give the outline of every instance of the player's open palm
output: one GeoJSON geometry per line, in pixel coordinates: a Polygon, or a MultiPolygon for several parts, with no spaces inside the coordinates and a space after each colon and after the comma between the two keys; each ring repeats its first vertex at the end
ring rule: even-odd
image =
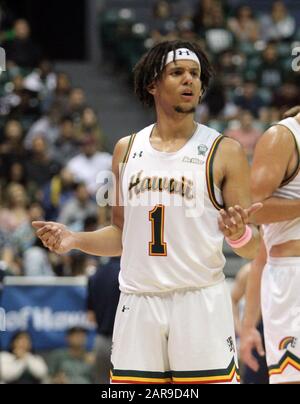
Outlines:
{"type": "Polygon", "coordinates": [[[58,254],[63,254],[67,253],[74,248],[74,233],[69,230],[65,225],[53,222],[33,222],[32,224],[36,231],[37,236],[40,238],[44,246],[49,249],[49,250],[58,254]]]}

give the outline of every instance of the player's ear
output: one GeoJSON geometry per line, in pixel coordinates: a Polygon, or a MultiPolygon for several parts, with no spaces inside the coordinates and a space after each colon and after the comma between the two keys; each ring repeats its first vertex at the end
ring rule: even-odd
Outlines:
{"type": "Polygon", "coordinates": [[[200,91],[199,104],[201,103],[202,98],[203,98],[206,91],[207,90],[203,89],[203,86],[200,91]]]}
{"type": "Polygon", "coordinates": [[[154,96],[156,93],[156,82],[153,81],[147,88],[147,90],[150,94],[154,96]]]}

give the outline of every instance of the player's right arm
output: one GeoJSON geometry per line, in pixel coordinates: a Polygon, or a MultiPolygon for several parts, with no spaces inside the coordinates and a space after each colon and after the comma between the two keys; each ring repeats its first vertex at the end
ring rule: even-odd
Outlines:
{"type": "Polygon", "coordinates": [[[120,203],[119,186],[119,171],[120,165],[123,161],[129,144],[130,136],[120,140],[115,147],[113,158],[113,165],[112,169],[115,177],[115,188],[116,196],[112,214],[112,225],[94,232],[72,232],[65,226],[61,224],[53,222],[33,222],[33,226],[37,231],[37,235],[41,240],[45,247],[58,254],[64,254],[74,249],[79,250],[90,255],[114,257],[122,255],[122,236],[124,217],[124,210],[120,203]]]}
{"type": "Polygon", "coordinates": [[[263,201],[263,208],[256,212],[253,219],[258,224],[266,224],[291,220],[298,218],[300,214],[300,199],[291,200],[272,196],[275,192],[291,174],[287,174],[292,161],[297,161],[296,154],[295,141],[290,131],[282,125],[276,125],[268,130],[262,137],[257,144],[254,155],[251,173],[251,185],[252,197],[254,202],[259,201],[263,201]]]}
{"type": "Polygon", "coordinates": [[[259,253],[251,265],[251,269],[248,276],[246,292],[246,303],[244,315],[242,323],[241,338],[240,350],[241,358],[245,364],[255,371],[257,371],[259,367],[258,362],[252,354],[252,350],[256,349],[261,356],[265,356],[261,336],[257,328],[261,315],[260,293],[261,287],[261,280],[263,269],[265,265],[267,257],[267,252],[262,238],[261,240],[261,244],[259,253]]]}

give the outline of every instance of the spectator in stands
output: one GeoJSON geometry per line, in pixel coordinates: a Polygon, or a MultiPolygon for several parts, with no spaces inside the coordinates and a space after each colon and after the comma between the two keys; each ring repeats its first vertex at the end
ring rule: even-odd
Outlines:
{"type": "Polygon", "coordinates": [[[26,152],[23,145],[23,129],[19,121],[13,120],[8,120],[5,126],[3,131],[4,137],[0,143],[0,164],[1,170],[0,177],[7,179],[10,169],[11,165],[15,162],[21,162],[25,160],[26,152]]]}
{"type": "Polygon", "coordinates": [[[120,294],[118,278],[120,269],[120,258],[111,258],[108,262],[102,265],[100,264],[95,274],[89,278],[88,284],[87,307],[89,320],[97,325],[97,337],[95,343],[95,352],[96,356],[95,367],[95,379],[98,384],[109,384],[110,376],[109,374],[111,365],[110,360],[112,341],[113,327],[120,294]]]}
{"type": "Polygon", "coordinates": [[[293,16],[289,14],[285,4],[282,0],[278,0],[273,3],[271,15],[264,15],[261,19],[262,37],[265,41],[280,40],[290,40],[295,33],[296,27],[296,22],[293,16]]]}
{"type": "Polygon", "coordinates": [[[62,263],[63,267],[63,272],[64,276],[79,277],[88,277],[91,272],[94,273],[95,269],[96,262],[87,256],[87,255],[77,251],[72,251],[67,256],[63,257],[62,263]]]}
{"type": "Polygon", "coordinates": [[[53,93],[48,96],[45,100],[43,104],[44,106],[44,110],[49,110],[51,105],[55,104],[59,106],[64,113],[66,114],[68,102],[72,88],[71,80],[68,74],[63,72],[58,72],[56,76],[56,85],[53,93]]]}
{"type": "Polygon", "coordinates": [[[257,142],[262,134],[262,132],[255,127],[254,117],[250,111],[242,111],[240,115],[239,121],[235,121],[231,128],[230,128],[225,132],[225,136],[227,136],[239,141],[244,148],[247,155],[250,160],[253,155],[254,149],[257,142]],[[235,128],[234,123],[236,126],[235,128]]]}
{"type": "Polygon", "coordinates": [[[25,171],[25,167],[23,163],[19,161],[15,161],[10,165],[7,177],[7,184],[11,183],[15,183],[23,185],[26,189],[27,183],[27,176],[25,171]]]}
{"type": "Polygon", "coordinates": [[[80,123],[77,126],[77,138],[81,140],[82,140],[83,133],[84,134],[89,134],[94,136],[97,140],[98,148],[103,149],[105,141],[104,136],[99,123],[96,113],[92,108],[88,107],[86,107],[83,111],[80,123]]]}
{"type": "Polygon", "coordinates": [[[193,21],[194,23],[195,31],[199,34],[203,33],[204,30],[210,28],[213,24],[213,10],[216,6],[217,1],[215,0],[199,0],[193,21]]]}
{"type": "Polygon", "coordinates": [[[34,245],[29,248],[25,250],[22,260],[23,266],[23,275],[29,277],[50,277],[55,276],[50,260],[49,253],[44,247],[40,240],[36,239],[34,245]]]}
{"type": "Polygon", "coordinates": [[[34,202],[29,205],[28,212],[28,216],[26,220],[16,229],[12,235],[11,240],[11,244],[13,248],[16,255],[20,257],[23,257],[27,250],[32,247],[35,243],[37,239],[35,233],[32,228],[32,220],[43,220],[45,217],[43,209],[41,205],[36,202],[34,202]]]}
{"type": "MultiPolygon", "coordinates": [[[[0,277],[3,281],[4,276],[9,275],[17,275],[21,272],[19,267],[14,265],[14,256],[13,251],[10,240],[8,237],[6,232],[4,232],[0,227],[0,277]]],[[[1,297],[1,281],[0,279],[0,299],[1,297]]]]}
{"type": "Polygon", "coordinates": [[[238,115],[238,108],[231,102],[227,100],[225,88],[222,81],[216,80],[210,87],[206,94],[204,102],[198,106],[197,111],[197,115],[199,118],[200,122],[209,122],[209,125],[213,127],[218,131],[222,132],[227,121],[236,118],[238,115]]]}
{"type": "Polygon", "coordinates": [[[244,110],[248,110],[258,119],[260,109],[266,105],[264,101],[261,97],[258,92],[258,88],[256,82],[252,80],[246,80],[243,85],[241,91],[241,95],[235,96],[234,102],[237,106],[244,110]]]}
{"type": "Polygon", "coordinates": [[[5,87],[5,91],[3,95],[0,100],[0,114],[8,117],[12,119],[17,119],[24,118],[24,114],[37,114],[37,105],[31,105],[31,100],[35,101],[34,96],[25,89],[24,84],[24,80],[17,68],[17,74],[14,73],[9,84],[9,86],[5,87]]]}
{"type": "Polygon", "coordinates": [[[269,43],[266,47],[262,54],[261,64],[257,70],[256,74],[258,81],[258,86],[264,88],[272,90],[281,86],[283,81],[283,71],[277,47],[275,43],[269,43]]]}
{"type": "Polygon", "coordinates": [[[178,33],[178,37],[183,40],[191,41],[195,41],[197,40],[197,36],[194,29],[194,24],[193,20],[192,15],[188,14],[182,14],[179,18],[176,25],[178,33]]]}
{"type": "Polygon", "coordinates": [[[50,109],[47,115],[43,116],[37,121],[32,125],[25,138],[25,145],[26,149],[31,150],[33,143],[34,139],[41,136],[45,138],[50,148],[52,148],[59,136],[59,124],[62,114],[59,105],[53,104],[50,109]]]}
{"type": "Polygon", "coordinates": [[[69,227],[75,231],[83,231],[84,223],[85,219],[90,216],[97,215],[98,209],[97,204],[91,198],[87,189],[87,186],[83,183],[78,183],[75,188],[75,195],[64,205],[58,218],[59,222],[64,224],[69,227]]]}
{"type": "Polygon", "coordinates": [[[153,15],[154,19],[151,23],[151,36],[154,42],[158,42],[162,40],[166,40],[170,38],[176,31],[176,24],[173,17],[172,12],[172,5],[170,2],[163,0],[158,0],[154,5],[153,11],[153,15]]]}
{"type": "Polygon", "coordinates": [[[43,207],[45,211],[45,216],[46,220],[54,221],[57,220],[59,214],[66,202],[72,198],[74,194],[74,183],[75,183],[73,174],[66,168],[63,168],[57,175],[53,176],[43,189],[42,202],[43,207]]]}
{"type": "Polygon", "coordinates": [[[35,137],[33,141],[32,149],[26,162],[26,170],[30,183],[38,189],[36,190],[41,190],[49,181],[52,176],[57,173],[59,168],[57,164],[55,163],[51,157],[50,151],[45,139],[43,135],[35,137]]]}
{"type": "Polygon", "coordinates": [[[215,64],[218,77],[218,80],[222,82],[223,86],[227,89],[233,89],[240,88],[243,82],[241,72],[246,64],[246,57],[243,53],[235,51],[233,50],[227,50],[217,55],[215,64]]]}
{"type": "Polygon", "coordinates": [[[279,88],[277,90],[273,96],[272,105],[274,106],[282,113],[296,105],[300,104],[300,98],[299,87],[295,84],[294,80],[287,80],[287,81],[283,83],[283,85],[279,88]]]}
{"type": "Polygon", "coordinates": [[[273,107],[264,107],[260,109],[259,119],[259,123],[261,127],[263,133],[268,127],[269,129],[270,125],[280,121],[282,118],[282,116],[280,112],[277,108],[273,107]]]}
{"type": "Polygon", "coordinates": [[[65,116],[61,118],[59,126],[59,133],[58,138],[54,144],[53,149],[53,157],[56,162],[61,166],[67,165],[70,160],[80,153],[80,144],[77,138],[77,135],[73,120],[70,116],[65,116]]]}
{"type": "Polygon", "coordinates": [[[77,181],[85,183],[87,187],[90,194],[94,197],[96,192],[99,187],[99,183],[97,186],[97,178],[98,174],[102,171],[111,171],[112,157],[109,153],[101,152],[97,151],[97,139],[89,134],[84,136],[82,143],[82,153],[72,159],[67,166],[77,181]]]}
{"type": "Polygon", "coordinates": [[[212,53],[217,54],[220,52],[231,49],[234,44],[234,36],[227,27],[227,23],[225,17],[224,12],[221,5],[218,5],[213,8],[212,20],[212,24],[205,32],[205,36],[208,48],[212,53]]]}
{"type": "Polygon", "coordinates": [[[80,327],[73,327],[67,331],[67,348],[55,351],[51,355],[49,359],[49,372],[51,377],[50,381],[54,384],[90,384],[93,382],[92,373],[92,368],[94,363],[94,359],[93,355],[89,354],[86,349],[87,338],[87,334],[86,330],[80,327]]]}
{"type": "Polygon", "coordinates": [[[29,25],[27,21],[23,19],[19,19],[14,23],[15,38],[11,41],[6,42],[3,46],[6,50],[7,56],[7,61],[12,62],[18,66],[25,68],[31,68],[35,67],[39,64],[41,57],[41,53],[39,47],[31,38],[31,30],[29,25]]]}
{"type": "Polygon", "coordinates": [[[0,209],[0,228],[5,232],[6,232],[10,238],[14,232],[23,224],[29,220],[28,210],[27,209],[28,205],[28,201],[26,191],[22,185],[18,184],[9,184],[5,192],[6,196],[4,204],[0,209]]]}
{"type": "Polygon", "coordinates": [[[40,63],[37,69],[31,72],[29,75],[25,77],[24,81],[24,85],[26,89],[33,91],[38,93],[40,100],[43,100],[51,94],[55,90],[56,84],[56,75],[53,69],[52,63],[48,60],[44,59],[40,63]]]}
{"type": "Polygon", "coordinates": [[[0,353],[0,364],[1,374],[0,379],[7,384],[40,384],[44,382],[47,376],[48,371],[47,366],[42,357],[34,354],[32,347],[32,343],[30,335],[26,332],[17,332],[11,340],[9,352],[4,352],[0,353]]]}
{"type": "Polygon", "coordinates": [[[67,106],[66,109],[65,114],[71,116],[73,121],[76,123],[79,123],[84,110],[86,107],[86,97],[84,92],[83,89],[79,88],[73,88],[70,93],[67,106]]]}
{"type": "Polygon", "coordinates": [[[246,42],[255,43],[260,37],[260,29],[259,22],[255,18],[252,9],[250,5],[243,5],[238,8],[236,12],[236,16],[229,19],[228,22],[228,26],[233,34],[234,34],[236,39],[240,42],[246,42]]]}

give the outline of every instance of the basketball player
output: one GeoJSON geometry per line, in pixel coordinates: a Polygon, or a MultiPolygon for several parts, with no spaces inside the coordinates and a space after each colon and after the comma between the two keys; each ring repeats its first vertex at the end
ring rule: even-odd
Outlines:
{"type": "MultiPolygon", "coordinates": [[[[256,223],[263,224],[264,240],[260,252],[254,263],[253,269],[249,277],[249,287],[242,335],[241,352],[244,361],[255,370],[258,364],[251,354],[252,348],[256,348],[260,354],[264,355],[260,337],[254,328],[258,316],[260,283],[261,280],[261,303],[264,325],[267,361],[269,370],[271,384],[295,383],[300,384],[300,234],[300,125],[300,113],[294,117],[287,118],[270,128],[258,142],[254,156],[252,174],[252,187],[254,200],[263,200],[264,206],[255,216],[256,223]]],[[[299,107],[289,111],[291,113],[300,111],[299,107]]]]}
{"type": "Polygon", "coordinates": [[[261,208],[261,203],[251,204],[249,182],[250,170],[242,147],[235,141],[225,138],[215,131],[194,121],[195,110],[210,80],[211,67],[206,56],[198,45],[181,41],[159,43],[140,60],[134,71],[136,94],[143,103],[156,108],[157,122],[136,134],[120,140],[114,151],[113,170],[120,184],[120,192],[117,196],[117,205],[113,209],[113,225],[93,233],[73,233],[60,224],[39,222],[33,224],[45,246],[58,253],[65,253],[74,248],[93,255],[106,256],[122,256],[120,279],[121,295],[114,328],[111,379],[113,383],[237,383],[239,379],[230,296],[224,284],[222,243],[224,237],[240,256],[253,259],[258,250],[259,234],[255,227],[248,225],[250,215],[261,208]],[[198,209],[192,204],[198,200],[204,204],[198,209]],[[125,165],[119,174],[119,166],[123,161],[125,165]],[[121,195],[125,206],[120,206],[121,195]]]}

